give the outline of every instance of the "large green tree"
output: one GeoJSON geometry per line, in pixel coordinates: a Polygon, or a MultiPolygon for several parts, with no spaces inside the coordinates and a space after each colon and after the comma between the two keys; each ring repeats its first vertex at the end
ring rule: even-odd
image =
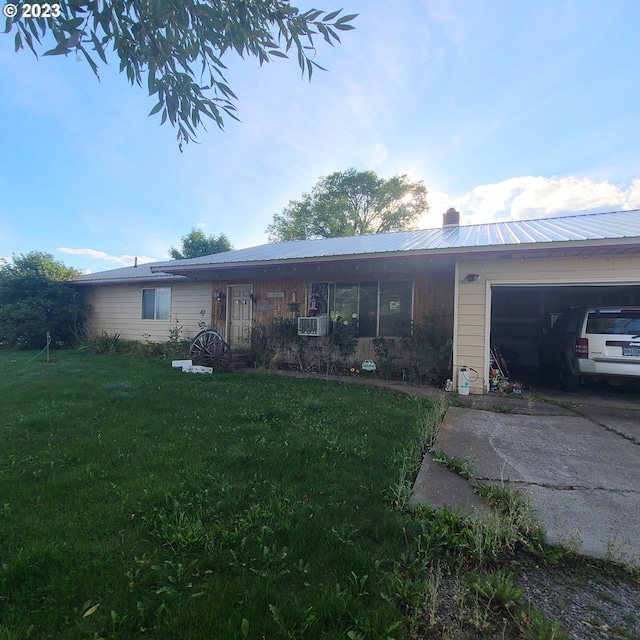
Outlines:
{"type": "Polygon", "coordinates": [[[15,1],[16,15],[7,18],[5,33],[15,31],[15,51],[27,46],[37,55],[71,55],[75,59],[85,59],[97,77],[99,65],[108,63],[110,48],[118,57],[120,73],[124,71],[131,84],[146,84],[149,92],[157,101],[149,115],[160,114],[162,124],[167,120],[176,127],[179,145],[196,139],[196,131],[206,119],[211,119],[222,129],[226,116],[236,119],[235,95],[225,79],[224,55],[233,51],[241,57],[255,57],[261,65],[275,58],[286,58],[290,49],[295,53],[302,72],[310,78],[314,68],[322,68],[315,60],[315,39],[321,38],[331,45],[340,40],[337,32],[353,29],[351,22],[357,15],[340,15],[342,10],[328,12],[313,9],[303,12],[285,0],[72,0],[46,4],[34,0],[29,4],[15,1]]]}
{"type": "Polygon", "coordinates": [[[404,230],[414,228],[419,216],[427,212],[429,208],[426,197],[427,190],[422,181],[412,182],[404,175],[397,175],[387,179],[382,178],[372,171],[358,171],[351,168],[345,171],[334,173],[319,180],[310,193],[304,193],[301,199],[290,201],[282,213],[274,215],[272,224],[267,227],[270,242],[275,242],[381,233],[404,230]]]}
{"type": "Polygon", "coordinates": [[[15,348],[38,348],[46,345],[46,333],[50,333],[54,345],[67,345],[72,343],[82,322],[82,308],[78,294],[70,281],[77,276],[79,272],[54,259],[51,254],[34,251],[26,254],[14,255],[11,262],[4,261],[0,263],[0,346],[15,348]]]}
{"type": "Polygon", "coordinates": [[[218,253],[229,251],[233,249],[226,235],[222,233],[217,236],[207,236],[199,229],[193,228],[188,234],[181,239],[181,250],[171,247],[168,252],[172,259],[182,259],[195,258],[218,253]]]}

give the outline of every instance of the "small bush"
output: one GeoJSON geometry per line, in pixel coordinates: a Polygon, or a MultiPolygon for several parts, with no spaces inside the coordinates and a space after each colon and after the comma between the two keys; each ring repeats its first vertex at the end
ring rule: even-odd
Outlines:
{"type": "Polygon", "coordinates": [[[330,343],[339,353],[344,358],[348,358],[354,354],[358,345],[358,337],[353,334],[342,322],[342,318],[339,316],[333,324],[333,331],[330,338],[330,343]]]}
{"type": "Polygon", "coordinates": [[[442,323],[438,314],[433,311],[429,314],[424,316],[422,323],[413,324],[408,334],[402,338],[402,345],[409,353],[410,365],[409,370],[411,379],[422,384],[441,384],[449,377],[452,345],[453,341],[442,327],[442,323]]]}
{"type": "Polygon", "coordinates": [[[289,318],[277,317],[273,319],[272,339],[276,354],[280,362],[289,364],[294,366],[301,370],[306,369],[306,363],[308,359],[309,341],[306,337],[298,335],[297,321],[296,317],[289,318]]]}
{"type": "Polygon", "coordinates": [[[121,333],[109,334],[104,331],[97,335],[93,335],[83,338],[78,350],[99,354],[115,354],[123,352],[124,343],[121,339],[121,333]]]}
{"type": "Polygon", "coordinates": [[[249,338],[249,353],[255,367],[260,368],[268,368],[269,365],[275,353],[270,339],[268,335],[266,326],[255,322],[250,331],[249,338]]]}
{"type": "Polygon", "coordinates": [[[380,377],[384,379],[390,379],[394,372],[394,363],[398,356],[390,355],[388,342],[384,336],[379,336],[372,341],[373,346],[376,359],[377,371],[380,377]]]}

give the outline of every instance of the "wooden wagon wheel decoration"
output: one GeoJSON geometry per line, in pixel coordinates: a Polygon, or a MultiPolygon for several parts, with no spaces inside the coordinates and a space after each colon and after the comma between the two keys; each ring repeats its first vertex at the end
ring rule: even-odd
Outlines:
{"type": "Polygon", "coordinates": [[[205,329],[196,335],[190,345],[188,357],[191,359],[194,365],[205,366],[210,367],[214,369],[225,368],[229,366],[231,359],[231,350],[229,346],[222,338],[218,332],[212,329],[205,329]]]}

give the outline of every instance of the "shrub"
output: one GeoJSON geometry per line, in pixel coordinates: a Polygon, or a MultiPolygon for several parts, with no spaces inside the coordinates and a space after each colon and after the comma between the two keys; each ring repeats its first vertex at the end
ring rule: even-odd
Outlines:
{"type": "Polygon", "coordinates": [[[110,355],[119,354],[137,358],[152,358],[164,360],[175,359],[181,359],[186,356],[190,342],[179,338],[174,333],[169,340],[162,342],[153,342],[147,339],[142,341],[121,339],[121,333],[109,334],[104,331],[99,334],[88,335],[81,339],[79,350],[97,354],[105,354],[110,355]]]}
{"type": "Polygon", "coordinates": [[[273,321],[273,328],[272,337],[277,356],[280,360],[293,364],[302,370],[306,368],[305,364],[308,358],[308,352],[309,342],[307,338],[298,335],[297,322],[297,317],[290,318],[276,317],[273,321]]]}
{"type": "Polygon", "coordinates": [[[254,323],[250,331],[249,338],[249,350],[250,356],[255,366],[259,368],[267,368],[269,365],[274,355],[274,350],[268,335],[266,326],[264,324],[254,323]]]}
{"type": "Polygon", "coordinates": [[[81,342],[79,349],[80,350],[98,354],[114,354],[123,352],[124,345],[124,341],[121,340],[120,333],[112,334],[103,331],[102,333],[85,337],[81,342]]]}
{"type": "Polygon", "coordinates": [[[25,255],[13,256],[13,263],[0,263],[0,346],[21,349],[41,348],[45,346],[47,333],[51,334],[52,346],[67,346],[75,342],[75,336],[83,320],[84,308],[80,301],[79,295],[69,280],[79,273],[54,260],[50,254],[32,252],[25,255]]]}
{"type": "Polygon", "coordinates": [[[385,379],[389,379],[392,377],[394,370],[394,363],[398,356],[390,355],[388,342],[384,336],[381,336],[374,339],[372,342],[376,359],[377,371],[380,376],[385,379]]]}
{"type": "Polygon", "coordinates": [[[451,352],[453,341],[442,327],[441,317],[433,310],[430,314],[424,316],[422,323],[412,325],[408,334],[402,338],[402,347],[409,351],[410,365],[410,377],[420,383],[427,384],[441,384],[449,375],[451,364],[451,352]]]}
{"type": "Polygon", "coordinates": [[[358,340],[357,336],[353,335],[349,329],[341,322],[341,318],[339,316],[333,324],[333,331],[330,338],[330,344],[337,349],[339,353],[343,358],[347,358],[355,353],[358,345],[358,340]]]}

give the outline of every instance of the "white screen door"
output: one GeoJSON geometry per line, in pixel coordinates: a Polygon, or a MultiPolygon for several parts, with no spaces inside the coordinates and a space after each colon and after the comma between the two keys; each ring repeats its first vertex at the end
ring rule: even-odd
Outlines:
{"type": "Polygon", "coordinates": [[[229,337],[229,341],[232,348],[244,348],[248,347],[251,324],[252,324],[252,301],[249,296],[252,292],[252,285],[236,285],[230,287],[230,292],[229,297],[230,301],[229,320],[230,325],[228,333],[229,337]]]}

